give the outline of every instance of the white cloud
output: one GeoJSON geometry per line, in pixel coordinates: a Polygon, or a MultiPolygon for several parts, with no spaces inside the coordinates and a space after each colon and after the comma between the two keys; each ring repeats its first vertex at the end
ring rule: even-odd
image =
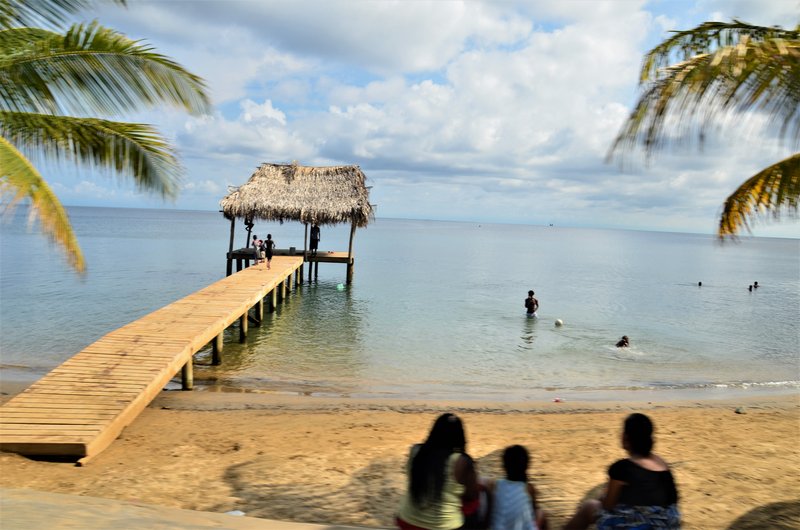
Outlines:
{"type": "Polygon", "coordinates": [[[755,23],[784,23],[798,12],[796,0],[770,2],[702,0],[696,2],[586,1],[541,2],[277,0],[268,2],[133,2],[127,10],[104,7],[100,19],[136,37],[142,37],[207,79],[219,108],[213,115],[195,119],[169,113],[148,116],[179,144],[188,172],[183,202],[215,208],[227,185],[240,185],[260,162],[360,163],[374,184],[373,195],[381,215],[517,221],[654,227],[684,225],[703,231],[712,231],[715,215],[724,197],[749,175],[788,152],[765,134],[757,116],[745,131],[738,122],[727,122],[724,139],[710,140],[702,154],[692,148],[658,154],[649,165],[635,166],[623,173],[603,160],[633,101],[643,53],[670,30],[692,27],[716,11],[727,18],[736,15],[755,23]],[[748,150],[736,147],[745,139],[748,150]]]}

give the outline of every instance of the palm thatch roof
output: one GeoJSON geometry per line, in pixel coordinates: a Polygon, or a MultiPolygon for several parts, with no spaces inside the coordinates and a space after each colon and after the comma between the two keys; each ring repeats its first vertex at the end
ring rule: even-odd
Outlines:
{"type": "Polygon", "coordinates": [[[365,183],[366,177],[358,165],[322,167],[301,166],[296,164],[261,164],[246,183],[233,190],[219,202],[224,216],[229,219],[239,218],[282,222],[286,220],[299,221],[305,223],[331,225],[342,223],[352,223],[358,227],[365,227],[374,216],[373,209],[369,202],[369,190],[365,183]]]}

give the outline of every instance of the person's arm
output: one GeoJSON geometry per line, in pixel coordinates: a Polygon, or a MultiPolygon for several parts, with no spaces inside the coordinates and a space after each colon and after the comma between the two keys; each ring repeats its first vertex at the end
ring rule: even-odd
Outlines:
{"type": "Polygon", "coordinates": [[[534,298],[533,302],[534,308],[534,312],[538,311],[539,305],[539,304],[538,300],[534,298]]]}
{"type": "Polygon", "coordinates": [[[539,509],[536,490],[534,486],[529,482],[525,485],[527,485],[527,490],[529,495],[535,512],[539,509]]]}
{"type": "Polygon", "coordinates": [[[603,509],[608,510],[612,509],[618,502],[622,487],[627,484],[623,481],[610,478],[607,486],[605,495],[601,500],[601,502],[603,509]]]}
{"type": "Polygon", "coordinates": [[[474,468],[469,461],[464,455],[460,455],[456,461],[453,470],[455,479],[458,483],[463,485],[468,483],[471,481],[476,482],[476,473],[474,468]]]}

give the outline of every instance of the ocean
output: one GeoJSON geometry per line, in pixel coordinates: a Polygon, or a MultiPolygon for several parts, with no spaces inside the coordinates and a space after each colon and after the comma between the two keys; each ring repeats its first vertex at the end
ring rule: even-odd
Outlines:
{"type": "MultiPolygon", "coordinates": [[[[415,220],[380,219],[355,234],[355,281],[344,289],[345,266],[321,263],[319,281],[306,284],[259,327],[251,327],[247,342],[239,345],[235,327],[227,332],[222,366],[210,366],[210,349],[196,355],[195,384],[202,390],[445,400],[612,399],[660,396],[726,396],[744,392],[797,392],[800,385],[800,239],[743,237],[739,242],[720,244],[710,235],[415,220]],[[530,288],[540,302],[537,320],[526,318],[523,302],[530,288]],[[614,347],[621,335],[630,336],[630,348],[614,347]],[[747,290],[757,280],[759,289],[747,290]]],[[[68,210],[89,267],[83,278],[68,269],[58,250],[26,224],[24,208],[18,209],[15,219],[0,225],[0,378],[33,381],[108,332],[224,277],[230,225],[218,212],[73,207],[68,210]]],[[[304,247],[302,224],[256,223],[258,237],[271,233],[279,248],[304,247]]],[[[347,250],[349,226],[322,227],[320,250],[347,250]]],[[[238,221],[236,246],[244,246],[246,235],[242,221],[238,221]]]]}

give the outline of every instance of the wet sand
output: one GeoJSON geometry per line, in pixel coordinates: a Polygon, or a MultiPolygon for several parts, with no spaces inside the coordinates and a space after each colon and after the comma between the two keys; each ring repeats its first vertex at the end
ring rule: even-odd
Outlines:
{"type": "MultiPolygon", "coordinates": [[[[582,498],[604,483],[608,464],[625,456],[619,444],[621,422],[632,410],[647,413],[656,424],[656,452],[670,462],[678,484],[685,528],[723,529],[800,528],[800,395],[760,396],[668,402],[542,402],[504,403],[403,401],[313,397],[249,393],[163,392],[107,450],[82,468],[63,462],[39,461],[8,453],[0,454],[0,487],[65,493],[221,513],[237,509],[253,517],[301,522],[389,528],[405,482],[404,467],[409,445],[422,441],[436,416],[448,410],[461,415],[467,428],[468,450],[477,460],[483,475],[499,476],[501,449],[513,443],[524,444],[532,454],[531,476],[541,494],[541,503],[558,529],[582,498]]],[[[3,390],[12,394],[16,389],[5,384],[3,390]]]]}

